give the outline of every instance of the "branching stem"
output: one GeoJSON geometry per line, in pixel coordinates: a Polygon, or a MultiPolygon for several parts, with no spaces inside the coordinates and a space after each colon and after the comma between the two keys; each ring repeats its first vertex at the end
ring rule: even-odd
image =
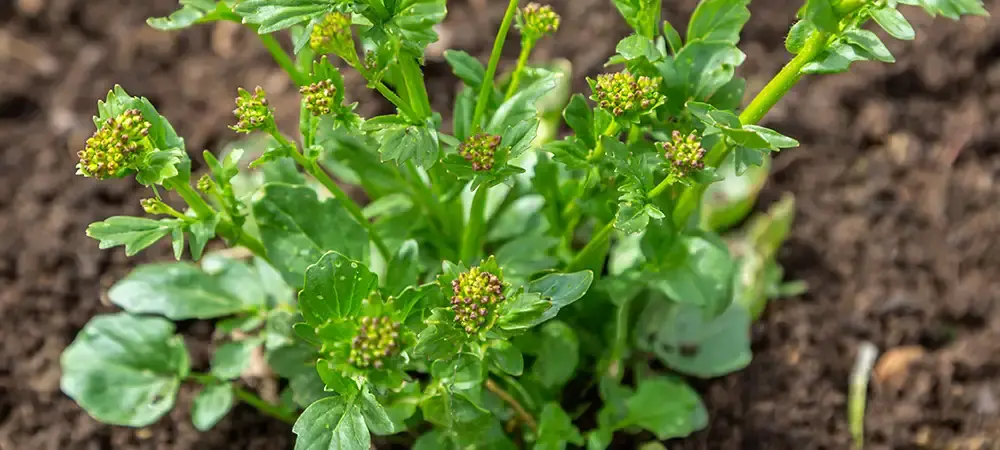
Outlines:
{"type": "Polygon", "coordinates": [[[537,423],[531,415],[522,405],[500,386],[491,379],[487,378],[485,385],[486,388],[506,403],[513,409],[519,420],[529,426],[533,431],[537,433],[538,429],[537,423]]]}
{"type": "MultiPolygon", "coordinates": [[[[217,226],[218,233],[228,241],[233,241],[249,250],[255,255],[266,260],[266,251],[263,245],[259,240],[237,228],[226,216],[220,216],[220,220],[217,226]]],[[[189,184],[168,180],[164,186],[174,191],[183,199],[199,218],[206,219],[210,218],[217,213],[189,184]]]]}
{"type": "Polygon", "coordinates": [[[473,116],[472,127],[477,128],[481,126],[481,122],[485,113],[489,100],[493,93],[494,85],[494,79],[502,52],[502,49],[508,33],[517,11],[518,4],[518,0],[510,0],[501,24],[495,39],[490,58],[479,93],[473,116]]]}
{"type": "Polygon", "coordinates": [[[506,92],[505,99],[510,99],[517,91],[519,87],[521,79],[529,57],[535,45],[535,40],[530,38],[523,38],[521,51],[515,68],[513,72],[506,92]]]}

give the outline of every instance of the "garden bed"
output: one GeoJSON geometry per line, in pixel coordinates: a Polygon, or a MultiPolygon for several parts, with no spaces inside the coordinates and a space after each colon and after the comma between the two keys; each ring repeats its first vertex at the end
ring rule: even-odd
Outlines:
{"type": "MultiPolygon", "coordinates": [[[[764,122],[801,141],[802,147],[778,156],[760,206],[789,191],[797,196],[797,217],[792,238],[780,254],[789,276],[809,282],[809,293],[773,304],[754,330],[754,361],[746,370],[722,379],[698,383],[711,412],[711,427],[673,448],[845,449],[850,443],[845,410],[848,379],[859,342],[870,340],[887,353],[874,379],[866,424],[870,448],[982,448],[1000,440],[1000,213],[1000,152],[1000,22],[972,17],[957,23],[910,14],[919,34],[916,42],[890,42],[898,64],[862,63],[849,74],[811,79],[796,88],[764,122]]],[[[75,154],[92,130],[93,105],[116,83],[150,99],[186,139],[189,150],[216,149],[237,136],[227,130],[236,86],[264,85],[280,111],[293,111],[296,94],[251,35],[225,23],[169,34],[145,27],[144,17],[170,12],[176,1],[18,0],[0,6],[0,204],[0,449],[291,449],[291,428],[240,406],[209,433],[195,432],[187,413],[193,393],[182,390],[179,407],[153,427],[137,430],[99,425],[59,391],[59,354],[92,315],[112,310],[102,299],[103,291],[137,262],[170,258],[166,242],[128,261],[121,249],[102,251],[83,232],[87,224],[111,215],[140,213],[138,200],[147,194],[128,181],[98,183],[74,176],[75,154]]],[[[552,0],[568,26],[538,49],[537,57],[566,57],[574,63],[576,90],[585,89],[584,76],[597,74],[627,28],[608,0],[552,0]]],[[[753,92],[789,58],[782,42],[798,2],[757,1],[741,45],[751,63],[741,69],[753,92]]],[[[496,28],[504,5],[486,0],[450,1],[442,46],[485,54],[493,38],[477,31],[496,28]]],[[[457,84],[446,65],[432,54],[427,71],[431,96],[437,106],[450,102],[457,84]]],[[[205,322],[182,323],[195,366],[207,366],[212,328],[205,322]]],[[[359,89],[359,80],[347,79],[365,113],[388,110],[384,102],[359,89]]],[[[665,6],[665,17],[680,25],[695,2],[665,6]]]]}

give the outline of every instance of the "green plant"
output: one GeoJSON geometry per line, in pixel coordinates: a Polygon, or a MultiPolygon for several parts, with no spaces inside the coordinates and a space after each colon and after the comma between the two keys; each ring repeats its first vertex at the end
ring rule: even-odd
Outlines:
{"type": "Polygon", "coordinates": [[[607,65],[615,70],[589,81],[593,93],[568,95],[566,65],[528,66],[536,42],[559,29],[559,17],[547,6],[510,1],[487,65],[459,50],[444,55],[463,85],[448,115],[432,111],[420,64],[446,12],[445,0],[182,0],[178,12],[148,22],[159,30],[232,20],[253,28],[303,95],[297,132],[289,136],[280,131],[264,90],[239,90],[232,130],[263,137],[239,145],[219,158],[204,151],[208,171],[192,185],[191,161],[183,140],[149,102],[116,86],[98,106],[97,131],[80,153],[79,174],[100,179],[132,176],[156,194],[142,206],[153,217],[112,217],[86,230],[104,248],[123,246],[130,256],[169,236],[178,261],[187,247],[194,261],[143,265],[112,287],[108,298],[125,312],[96,317],[62,355],[62,389],[100,422],[139,427],[151,424],[172,408],[181,382],[203,384],[190,415],[198,429],[211,428],[238,399],[294,426],[297,448],[368,449],[373,435],[397,437],[417,448],[607,448],[618,431],[666,439],[682,437],[707,426],[707,411],[684,377],[711,378],[739,370],[750,362],[749,327],[770,299],[802,290],[798,283],[785,283],[775,256],[791,225],[795,205],[789,195],[733,231],[746,217],[765,177],[770,152],[797,146],[796,140],[756,124],[803,75],[843,72],[856,60],[894,60],[876,34],[861,27],[872,19],[894,38],[913,39],[914,31],[895,7],[914,3],[933,15],[986,14],[979,0],[807,0],[786,40],[792,60],[742,109],[745,81],[734,74],[745,57],[736,44],[750,15],[746,0],[703,0],[693,13],[684,37],[668,22],[661,22],[659,0],[614,0],[635,32],[621,41],[607,65]],[[222,340],[206,370],[195,372],[171,320],[212,319],[222,340]],[[395,114],[363,118],[348,101],[340,68],[354,70],[397,109],[395,114]],[[257,357],[288,384],[277,399],[262,399],[236,382],[257,357]],[[510,74],[497,78],[501,49],[513,24],[521,34],[521,53],[510,74]],[[204,251],[214,237],[249,251],[245,259],[204,251]],[[288,29],[295,54],[284,53],[272,33],[288,29]],[[358,205],[339,183],[362,188],[371,202],[358,205]],[[167,204],[160,192],[173,191],[187,204],[183,212],[167,204]],[[596,428],[580,432],[574,419],[596,413],[596,428]],[[265,150],[250,162],[246,150],[255,144],[265,150]],[[573,132],[559,138],[563,123],[573,132]]]}

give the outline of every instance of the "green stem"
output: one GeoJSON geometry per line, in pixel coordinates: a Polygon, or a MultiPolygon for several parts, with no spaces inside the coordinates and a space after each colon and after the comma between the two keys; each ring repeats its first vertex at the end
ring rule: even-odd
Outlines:
{"type": "Polygon", "coordinates": [[[535,43],[534,39],[526,38],[522,40],[522,48],[515,68],[512,74],[505,97],[505,99],[510,99],[517,91],[519,87],[524,69],[526,67],[528,59],[534,47],[535,43]]]}
{"type": "Polygon", "coordinates": [[[321,168],[317,162],[305,156],[298,150],[297,146],[284,137],[273,126],[269,133],[282,146],[288,149],[292,158],[308,173],[325,187],[369,233],[370,238],[385,259],[389,260],[392,256],[387,246],[375,229],[371,222],[367,220],[358,204],[346,194],[328,174],[321,168]]]}
{"type": "Polygon", "coordinates": [[[593,152],[587,157],[587,162],[595,162],[601,159],[605,152],[602,137],[615,137],[617,140],[620,129],[619,124],[613,120],[599,137],[593,152]]]}
{"type": "Polygon", "coordinates": [[[586,263],[590,257],[599,252],[604,243],[609,237],[614,228],[615,221],[611,220],[593,236],[586,246],[576,255],[566,268],[566,272],[574,272],[584,269],[586,263]]]}
{"type": "Polygon", "coordinates": [[[629,347],[629,329],[628,329],[631,307],[634,297],[625,297],[622,303],[618,308],[616,314],[615,341],[612,350],[608,368],[608,374],[615,379],[620,381],[624,371],[622,366],[624,357],[629,347]]]}
{"type": "Polygon", "coordinates": [[[271,34],[258,34],[261,41],[264,46],[271,54],[273,58],[280,67],[287,72],[289,76],[296,85],[301,87],[310,84],[308,76],[299,71],[294,61],[282,48],[277,40],[271,34]]]}
{"type": "Polygon", "coordinates": [[[488,189],[484,186],[480,186],[475,192],[470,209],[469,219],[463,232],[462,243],[460,254],[461,261],[471,262],[477,255],[480,250],[480,231],[484,218],[488,189]]]}
{"type": "Polygon", "coordinates": [[[673,184],[674,180],[669,176],[667,176],[655,187],[647,193],[647,198],[654,199],[664,192],[668,188],[673,184]]]}
{"type": "Polygon", "coordinates": [[[409,104],[400,97],[397,93],[393,91],[380,80],[374,79],[372,74],[364,68],[363,64],[359,63],[351,66],[368,81],[369,86],[373,87],[385,98],[398,108],[403,115],[413,121],[418,121],[419,117],[412,109],[409,104]]]}
{"type": "MultiPolygon", "coordinates": [[[[218,233],[228,241],[233,241],[249,250],[255,255],[266,260],[266,250],[260,241],[239,229],[227,218],[222,216],[217,226],[218,233]]],[[[175,191],[183,199],[199,218],[206,219],[213,217],[217,213],[189,184],[168,180],[164,186],[175,191]]]]}
{"type": "Polygon", "coordinates": [[[518,5],[518,0],[510,0],[501,24],[495,39],[490,58],[479,94],[472,122],[473,128],[477,128],[481,126],[481,121],[485,113],[489,100],[492,95],[494,86],[494,79],[502,52],[503,45],[516,13],[518,5]]]}
{"type": "Polygon", "coordinates": [[[238,399],[253,407],[262,413],[269,416],[291,425],[295,424],[297,417],[293,414],[289,414],[285,409],[264,400],[255,394],[240,387],[234,385],[233,388],[234,393],[238,399]]]}

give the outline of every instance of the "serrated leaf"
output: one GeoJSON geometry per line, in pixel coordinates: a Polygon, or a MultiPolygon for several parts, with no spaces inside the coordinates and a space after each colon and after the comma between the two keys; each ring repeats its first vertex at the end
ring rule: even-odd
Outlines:
{"type": "Polygon", "coordinates": [[[85,232],[88,236],[99,241],[99,249],[106,249],[124,244],[127,256],[132,256],[149,247],[165,236],[179,229],[183,222],[176,219],[168,219],[154,220],[140,217],[114,216],[99,222],[92,223],[85,232]]]}
{"type": "Polygon", "coordinates": [[[221,218],[218,214],[213,214],[210,218],[204,219],[200,219],[193,223],[187,225],[187,230],[191,236],[190,241],[191,258],[196,261],[200,260],[202,256],[205,247],[210,240],[216,236],[216,228],[221,218]]]}
{"type": "Polygon", "coordinates": [[[524,367],[524,359],[520,350],[508,341],[499,340],[492,342],[487,351],[487,356],[496,366],[506,373],[515,376],[519,376],[523,373],[524,367]]]}
{"type": "Polygon", "coordinates": [[[332,11],[338,2],[334,0],[242,0],[236,4],[234,9],[236,13],[243,17],[244,22],[260,25],[257,31],[260,34],[269,34],[320,17],[326,13],[332,11]]]}
{"type": "Polygon", "coordinates": [[[62,391],[74,400],[95,419],[105,423],[124,426],[143,427],[152,424],[172,408],[181,382],[188,375],[190,368],[189,358],[182,338],[174,334],[174,325],[163,318],[133,316],[126,313],[96,316],[86,325],[61,355],[60,362],[62,373],[60,383],[62,391]]]}
{"type": "Polygon", "coordinates": [[[377,286],[378,278],[367,267],[336,252],[328,252],[306,270],[304,286],[298,297],[299,307],[306,323],[315,326],[320,326],[332,320],[354,317],[361,312],[363,302],[377,286]]]}
{"type": "Polygon", "coordinates": [[[192,421],[196,429],[203,432],[212,428],[229,412],[233,405],[234,401],[234,395],[232,387],[227,383],[218,383],[205,386],[193,402],[191,414],[192,421]]]}
{"type": "Polygon", "coordinates": [[[588,270],[569,273],[558,273],[550,274],[530,282],[526,288],[527,292],[537,293],[550,301],[552,305],[542,316],[543,322],[556,317],[560,309],[569,305],[583,297],[589,289],[594,279],[593,271],[588,270]]]}
{"type": "Polygon", "coordinates": [[[297,437],[295,444],[295,450],[370,450],[371,437],[361,410],[357,403],[357,397],[349,398],[337,396],[320,399],[310,405],[298,418],[293,427],[293,432],[297,437]]]}
{"type": "Polygon", "coordinates": [[[624,202],[619,205],[615,220],[615,228],[627,234],[634,234],[645,230],[649,223],[649,215],[646,208],[647,205],[633,202],[624,202]]]}
{"type": "Polygon", "coordinates": [[[435,360],[447,357],[453,355],[458,352],[462,344],[463,336],[460,331],[442,322],[447,320],[444,309],[436,309],[432,314],[431,319],[428,320],[429,326],[419,333],[414,350],[415,355],[420,358],[428,360],[435,360]]]}
{"type": "Polygon", "coordinates": [[[539,417],[538,432],[538,439],[534,447],[535,450],[564,450],[569,443],[578,446],[584,445],[584,439],[579,430],[573,423],[571,418],[558,403],[550,402],[545,405],[539,417]]]}
{"type": "Polygon", "coordinates": [[[423,58],[427,45],[439,40],[434,27],[443,20],[447,12],[445,0],[397,0],[394,14],[387,22],[385,28],[387,33],[398,38],[402,45],[412,56],[423,58]]]}
{"type": "Polygon", "coordinates": [[[691,42],[699,39],[707,41],[724,41],[735,45],[739,42],[741,30],[750,17],[750,12],[746,6],[750,0],[705,0],[700,2],[690,18],[687,34],[687,42],[691,42]]]}
{"type": "Polygon", "coordinates": [[[188,263],[177,262],[151,264],[139,267],[112,287],[108,294],[111,302],[129,312],[137,314],[158,314],[174,320],[182,320],[195,318],[204,319],[230,315],[250,309],[255,305],[247,304],[241,297],[226,289],[219,279],[188,263]]]}
{"type": "Polygon", "coordinates": [[[395,161],[400,164],[407,161],[412,160],[419,166],[425,168],[430,168],[437,162],[440,156],[440,148],[431,130],[426,127],[407,125],[398,125],[387,130],[382,134],[379,152],[383,161],[395,161]]]}
{"type": "Polygon", "coordinates": [[[214,354],[211,363],[211,373],[221,380],[233,380],[239,377],[250,365],[254,349],[260,345],[260,340],[255,338],[251,338],[238,341],[225,343],[218,348],[214,354]]]}
{"type": "Polygon", "coordinates": [[[564,111],[563,116],[566,123],[575,133],[577,137],[586,145],[590,148],[596,147],[596,134],[593,125],[594,120],[593,113],[584,96],[580,94],[574,94],[571,98],[564,111]]]}
{"type": "Polygon", "coordinates": [[[253,202],[253,213],[269,260],[282,274],[286,282],[293,287],[301,287],[306,268],[330,251],[335,251],[355,260],[364,261],[369,257],[369,244],[367,231],[334,199],[318,200],[315,190],[309,187],[275,183],[271,183],[264,186],[253,202]]]}
{"type": "Polygon", "coordinates": [[[903,40],[911,40],[915,39],[915,32],[913,28],[904,16],[896,9],[887,5],[873,8],[871,12],[872,17],[882,29],[895,38],[903,40]]]}

